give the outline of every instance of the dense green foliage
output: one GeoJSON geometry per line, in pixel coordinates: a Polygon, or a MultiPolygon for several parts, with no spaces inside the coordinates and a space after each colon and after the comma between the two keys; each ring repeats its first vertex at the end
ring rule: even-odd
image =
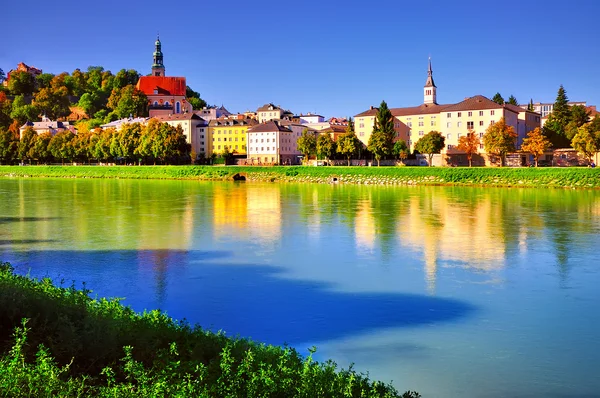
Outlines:
{"type": "Polygon", "coordinates": [[[415,150],[420,153],[428,155],[428,162],[431,167],[432,165],[432,159],[434,154],[439,153],[444,149],[445,143],[445,137],[440,133],[436,131],[431,131],[420,138],[415,145],[415,150]]]}
{"type": "Polygon", "coordinates": [[[174,127],[152,118],[147,124],[133,123],[122,125],[120,130],[110,128],[102,130],[96,129],[90,132],[81,131],[76,135],[69,131],[60,132],[53,136],[49,133],[37,134],[31,127],[27,127],[23,132],[21,140],[13,132],[0,130],[0,163],[8,164],[18,162],[43,164],[49,162],[70,162],[88,163],[92,161],[127,164],[134,163],[154,164],[158,162],[162,164],[190,164],[190,146],[187,142],[181,127],[174,127]]]}
{"type": "Polygon", "coordinates": [[[381,168],[369,167],[309,167],[301,166],[293,167],[283,166],[267,167],[249,166],[245,167],[185,166],[43,166],[0,166],[0,176],[9,177],[56,177],[81,178],[170,179],[213,180],[232,180],[235,175],[244,176],[247,180],[262,181],[330,183],[335,176],[340,183],[365,184],[438,185],[544,187],[569,188],[600,188],[600,168],[491,168],[385,167],[381,168]]]}
{"type": "MultiPolygon", "coordinates": [[[[38,280],[16,275],[9,263],[0,263],[0,395],[14,397],[77,397],[90,396],[123,397],[259,397],[400,397],[397,391],[390,385],[371,380],[351,368],[339,370],[334,362],[319,363],[312,360],[313,348],[305,359],[293,348],[262,345],[244,339],[230,338],[221,333],[212,333],[172,319],[157,310],[138,314],[115,299],[91,299],[89,290],[54,286],[48,278],[38,280]]],[[[408,392],[401,396],[416,398],[418,393],[408,392]]]]}

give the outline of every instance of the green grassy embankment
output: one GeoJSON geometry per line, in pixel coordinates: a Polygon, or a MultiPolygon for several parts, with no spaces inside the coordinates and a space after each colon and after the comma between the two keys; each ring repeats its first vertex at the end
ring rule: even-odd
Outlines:
{"type": "Polygon", "coordinates": [[[0,262],[0,397],[220,397],[393,397],[416,398],[420,395],[412,391],[400,395],[391,385],[369,380],[367,376],[350,369],[340,369],[331,361],[323,363],[313,361],[312,353],[304,358],[294,348],[272,346],[210,332],[174,320],[157,310],[140,314],[114,300],[92,299],[86,289],[79,290],[74,287],[57,287],[48,279],[38,280],[15,274],[10,264],[0,262]]]}
{"type": "Polygon", "coordinates": [[[87,178],[156,179],[223,180],[230,180],[238,173],[250,181],[330,183],[334,181],[344,184],[409,185],[499,186],[526,187],[585,188],[600,188],[600,168],[455,168],[421,167],[279,167],[194,166],[0,166],[0,176],[9,177],[42,177],[87,178]]]}

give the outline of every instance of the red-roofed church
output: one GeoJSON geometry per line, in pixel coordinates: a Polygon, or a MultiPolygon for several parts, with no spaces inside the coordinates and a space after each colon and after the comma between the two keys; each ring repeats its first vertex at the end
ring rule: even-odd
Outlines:
{"type": "Polygon", "coordinates": [[[163,63],[163,56],[160,39],[157,38],[153,55],[154,62],[152,66],[152,72],[151,76],[142,76],[138,81],[136,87],[140,90],[145,93],[149,100],[149,116],[152,117],[161,115],[178,114],[194,111],[192,107],[186,100],[186,77],[169,77],[165,76],[165,67],[163,63]]]}

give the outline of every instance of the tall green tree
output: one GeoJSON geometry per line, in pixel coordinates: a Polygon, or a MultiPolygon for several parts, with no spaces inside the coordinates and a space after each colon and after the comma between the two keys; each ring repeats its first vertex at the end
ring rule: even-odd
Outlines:
{"type": "Polygon", "coordinates": [[[499,157],[500,161],[500,166],[503,166],[505,162],[505,157],[507,153],[514,152],[516,143],[517,135],[514,131],[513,126],[506,125],[504,117],[498,121],[490,125],[486,130],[486,132],[483,137],[483,142],[486,153],[499,157]]]}
{"type": "Polygon", "coordinates": [[[52,156],[48,148],[49,144],[53,137],[50,132],[45,132],[38,135],[32,147],[30,152],[31,158],[36,160],[39,163],[44,163],[50,160],[52,156]]]}
{"type": "Polygon", "coordinates": [[[493,101],[501,105],[505,103],[505,101],[501,94],[498,92],[493,96],[492,101],[493,101]]]}
{"type": "Polygon", "coordinates": [[[395,134],[394,125],[394,118],[385,101],[382,101],[376,115],[373,131],[369,139],[367,149],[374,155],[379,167],[381,158],[391,155],[394,143],[395,134]]]}
{"type": "Polygon", "coordinates": [[[331,137],[329,133],[321,133],[317,139],[316,148],[317,156],[326,160],[329,161],[331,157],[335,154],[335,143],[331,137]]]}
{"type": "Polygon", "coordinates": [[[297,147],[300,152],[304,155],[306,162],[316,153],[317,145],[317,141],[314,132],[305,129],[302,133],[301,137],[298,138],[297,143],[297,147]]]}
{"type": "Polygon", "coordinates": [[[186,94],[187,102],[196,110],[202,109],[207,106],[207,105],[206,101],[201,98],[199,93],[195,91],[191,88],[188,86],[186,86],[186,94]]]}
{"type": "Polygon", "coordinates": [[[534,100],[530,99],[530,102],[529,102],[527,110],[533,112],[535,111],[535,107],[534,106],[533,101],[534,100]]]}
{"type": "Polygon", "coordinates": [[[378,168],[380,165],[380,159],[385,156],[392,154],[392,146],[393,142],[390,142],[387,135],[381,130],[378,130],[373,132],[369,138],[367,148],[374,156],[377,162],[378,168]]]}
{"type": "Polygon", "coordinates": [[[415,144],[415,150],[422,154],[427,154],[429,166],[432,166],[432,159],[434,154],[440,153],[445,146],[445,139],[442,134],[436,131],[430,131],[430,132],[421,137],[415,144]]]}
{"type": "Polygon", "coordinates": [[[56,160],[60,160],[64,164],[65,160],[69,162],[73,160],[75,154],[75,150],[73,145],[73,141],[75,137],[73,133],[69,130],[60,132],[53,136],[48,146],[48,150],[56,160]]]}
{"type": "Polygon", "coordinates": [[[35,89],[35,78],[31,74],[24,71],[15,71],[10,74],[10,78],[8,84],[9,91],[13,95],[23,95],[27,96],[32,95],[35,89]]]}
{"type": "Polygon", "coordinates": [[[19,126],[23,125],[26,121],[37,121],[39,116],[40,112],[36,105],[27,104],[24,98],[21,94],[15,97],[12,103],[10,115],[11,119],[18,121],[19,126]]]}
{"type": "Polygon", "coordinates": [[[538,161],[539,157],[543,155],[551,146],[551,142],[543,134],[541,129],[538,127],[532,131],[528,132],[527,137],[523,141],[521,148],[522,152],[530,153],[533,155],[535,163],[535,167],[538,167],[538,161]]]}
{"type": "Polygon", "coordinates": [[[0,128],[0,164],[10,164],[13,160],[17,154],[17,150],[19,141],[19,137],[12,132],[7,129],[0,128]]]}
{"type": "Polygon", "coordinates": [[[510,95],[510,96],[506,103],[517,106],[519,105],[517,99],[512,95],[510,95]]]}
{"type": "Polygon", "coordinates": [[[581,105],[574,105],[570,107],[570,122],[574,122],[577,127],[578,128],[582,126],[590,121],[590,113],[585,106],[581,105]]]}
{"type": "Polygon", "coordinates": [[[348,166],[350,166],[352,156],[356,155],[362,147],[362,142],[358,138],[353,130],[351,130],[338,137],[337,142],[337,153],[341,154],[341,155],[346,157],[348,162],[348,166]]]}
{"type": "Polygon", "coordinates": [[[571,119],[571,110],[568,104],[568,98],[566,94],[566,91],[561,84],[558,90],[557,95],[553,108],[552,113],[555,119],[560,123],[563,128],[571,119]]]}
{"type": "Polygon", "coordinates": [[[1,67],[0,70],[0,84],[1,84],[5,81],[6,77],[6,76],[3,70],[2,69],[1,67]]]}
{"type": "Polygon", "coordinates": [[[30,161],[32,158],[31,154],[31,150],[34,145],[38,135],[33,128],[28,126],[25,129],[21,135],[17,150],[18,158],[23,162],[30,161]]]}

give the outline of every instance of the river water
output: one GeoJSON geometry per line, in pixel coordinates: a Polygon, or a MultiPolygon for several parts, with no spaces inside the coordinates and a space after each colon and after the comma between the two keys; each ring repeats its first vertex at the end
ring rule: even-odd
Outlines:
{"type": "Polygon", "coordinates": [[[600,395],[600,267],[600,191],[435,187],[396,187],[169,181],[22,179],[0,179],[0,261],[11,261],[19,273],[85,286],[99,296],[120,297],[137,311],[159,308],[178,319],[184,318],[212,330],[274,344],[288,343],[306,355],[308,347],[317,346],[317,360],[331,358],[345,368],[351,363],[375,379],[392,382],[401,391],[413,388],[427,397],[584,397],[600,395]]]}

